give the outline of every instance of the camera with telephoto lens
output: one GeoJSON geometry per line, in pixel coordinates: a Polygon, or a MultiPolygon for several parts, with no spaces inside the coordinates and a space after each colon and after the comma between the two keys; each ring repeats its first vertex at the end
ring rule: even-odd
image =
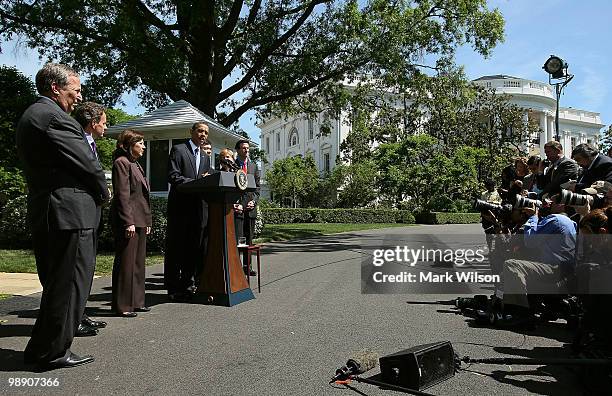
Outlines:
{"type": "Polygon", "coordinates": [[[560,194],[556,198],[557,203],[572,206],[584,206],[589,204],[592,209],[598,209],[606,207],[606,196],[601,193],[596,194],[580,193],[575,193],[569,190],[562,189],[560,194]]]}
{"type": "Polygon", "coordinates": [[[474,210],[481,212],[491,211],[492,213],[497,214],[510,213],[512,210],[512,206],[505,204],[497,204],[488,202],[484,200],[476,199],[473,204],[474,210]]]}
{"type": "Polygon", "coordinates": [[[528,207],[534,207],[541,208],[543,204],[542,201],[539,200],[526,197],[516,193],[511,202],[514,209],[520,209],[528,207]]]}
{"type": "Polygon", "coordinates": [[[593,202],[593,196],[587,194],[583,194],[575,193],[569,190],[562,189],[560,194],[558,194],[556,199],[556,203],[564,205],[573,206],[584,206],[593,202]]]}

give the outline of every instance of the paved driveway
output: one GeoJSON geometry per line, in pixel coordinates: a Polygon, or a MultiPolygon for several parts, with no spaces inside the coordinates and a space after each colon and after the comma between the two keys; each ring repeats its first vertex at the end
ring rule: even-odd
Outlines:
{"type": "MultiPolygon", "coordinates": [[[[39,374],[24,371],[21,360],[36,313],[39,294],[0,302],[0,345],[0,392],[16,393],[17,389],[8,387],[8,377],[58,377],[60,392],[68,394],[95,394],[306,395],[353,395],[356,391],[328,386],[330,376],[354,352],[366,347],[384,356],[415,345],[444,340],[450,340],[458,354],[475,357],[520,356],[556,357],[565,356],[560,346],[570,338],[563,325],[554,323],[526,333],[490,329],[473,326],[464,317],[449,313],[448,301],[458,295],[412,294],[361,294],[361,248],[388,245],[418,235],[470,234],[481,235],[480,225],[453,226],[423,226],[345,233],[326,237],[266,245],[263,256],[262,294],[255,293],[256,299],[230,308],[191,304],[168,303],[164,296],[161,266],[149,267],[147,271],[147,302],[153,310],[134,319],[109,317],[110,277],[96,279],[88,307],[89,315],[107,320],[109,325],[95,337],[75,339],[72,349],[76,354],[92,354],[97,358],[93,364],[39,374]]],[[[439,395],[522,395],[530,393],[556,395],[580,393],[572,372],[560,367],[473,366],[427,391],[439,395]]],[[[374,386],[352,383],[356,389],[368,395],[397,394],[374,386]]],[[[21,389],[27,393],[44,390],[40,388],[21,389]]],[[[467,294],[473,290],[461,289],[467,294]]]]}

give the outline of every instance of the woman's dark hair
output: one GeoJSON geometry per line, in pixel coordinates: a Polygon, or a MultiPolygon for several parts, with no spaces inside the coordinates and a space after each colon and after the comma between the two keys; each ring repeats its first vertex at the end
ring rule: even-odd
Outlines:
{"type": "Polygon", "coordinates": [[[144,139],[144,135],[142,132],[130,129],[128,129],[121,132],[118,136],[117,140],[116,149],[113,155],[113,159],[126,154],[131,158],[131,152],[130,150],[133,145],[144,139]]]}

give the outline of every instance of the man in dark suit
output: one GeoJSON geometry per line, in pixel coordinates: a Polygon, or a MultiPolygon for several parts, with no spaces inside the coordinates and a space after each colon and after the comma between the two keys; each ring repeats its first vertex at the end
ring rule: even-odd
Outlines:
{"type": "Polygon", "coordinates": [[[250,160],[249,156],[250,148],[250,144],[248,140],[240,140],[236,143],[235,147],[237,154],[236,163],[245,173],[254,175],[257,191],[247,193],[243,195],[243,200],[242,204],[244,211],[243,236],[246,238],[247,245],[252,245],[253,238],[255,227],[255,222],[257,215],[257,205],[260,194],[260,172],[256,163],[250,160]]]}
{"type": "MultiPolygon", "coordinates": [[[[92,102],[84,102],[79,105],[73,113],[74,117],[84,130],[86,140],[99,163],[99,157],[95,140],[102,138],[107,128],[107,124],[106,109],[102,105],[92,102]]],[[[98,331],[97,329],[106,327],[107,323],[103,321],[93,320],[84,313],[82,319],[75,336],[90,336],[97,335],[98,331]]],[[[102,233],[103,225],[102,215],[98,221],[99,225],[94,236],[94,245],[97,252],[97,246],[98,236],[102,233]]]]}
{"type": "Polygon", "coordinates": [[[100,205],[109,199],[104,173],[87,143],[81,126],[68,114],[81,99],[81,89],[79,75],[68,66],[50,63],[45,65],[36,75],[36,87],[41,97],[24,112],[17,126],[16,136],[18,152],[23,165],[28,186],[28,222],[32,229],[33,245],[37,268],[43,288],[39,314],[33,329],[31,338],[24,352],[25,363],[37,364],[44,369],[70,367],[94,361],[92,356],[79,357],[69,350],[82,316],[92,281],[95,262],[94,234],[100,214],[100,205]]]}
{"type": "Polygon", "coordinates": [[[576,180],[578,175],[578,166],[575,161],[564,156],[562,145],[556,141],[550,141],[545,144],[544,149],[547,159],[550,164],[546,169],[544,166],[544,161],[541,161],[537,177],[537,185],[541,189],[540,196],[551,196],[560,192],[561,188],[560,185],[571,180],[576,180]]]}
{"type": "Polygon", "coordinates": [[[583,169],[583,171],[572,191],[579,192],[583,189],[590,187],[594,182],[602,180],[605,181],[612,182],[612,159],[607,156],[602,154],[593,146],[587,143],[576,145],[572,153],[572,157],[583,169]]]}
{"type": "Polygon", "coordinates": [[[208,212],[206,204],[197,194],[185,194],[178,191],[178,186],[204,176],[211,172],[209,156],[201,150],[202,143],[208,138],[208,127],[205,123],[199,122],[193,125],[190,132],[191,138],[185,142],[173,146],[170,152],[168,167],[168,180],[170,187],[168,198],[166,248],[164,266],[164,278],[170,301],[184,301],[190,298],[194,290],[194,275],[196,280],[204,261],[207,237],[206,227],[208,218],[208,212]]]}

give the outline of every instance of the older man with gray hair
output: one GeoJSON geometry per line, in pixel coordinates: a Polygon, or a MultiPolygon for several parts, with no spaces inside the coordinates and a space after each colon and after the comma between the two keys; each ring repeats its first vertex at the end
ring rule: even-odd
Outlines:
{"type": "Polygon", "coordinates": [[[36,75],[36,87],[41,97],[25,111],[18,123],[16,135],[18,153],[23,165],[28,187],[28,222],[31,229],[37,269],[43,290],[38,317],[32,331],[32,336],[24,352],[25,363],[36,364],[44,370],[81,365],[94,361],[92,356],[78,356],[71,352],[70,348],[84,311],[93,276],[95,258],[94,235],[102,204],[109,199],[104,173],[86,141],[82,127],[69,114],[81,99],[81,87],[79,75],[70,67],[61,64],[47,63],[36,75]]]}
{"type": "Polygon", "coordinates": [[[612,159],[609,157],[600,153],[592,144],[584,143],[576,146],[572,152],[572,158],[583,168],[583,172],[573,189],[576,192],[580,192],[581,190],[590,186],[597,181],[605,181],[612,182],[612,159]]]}

